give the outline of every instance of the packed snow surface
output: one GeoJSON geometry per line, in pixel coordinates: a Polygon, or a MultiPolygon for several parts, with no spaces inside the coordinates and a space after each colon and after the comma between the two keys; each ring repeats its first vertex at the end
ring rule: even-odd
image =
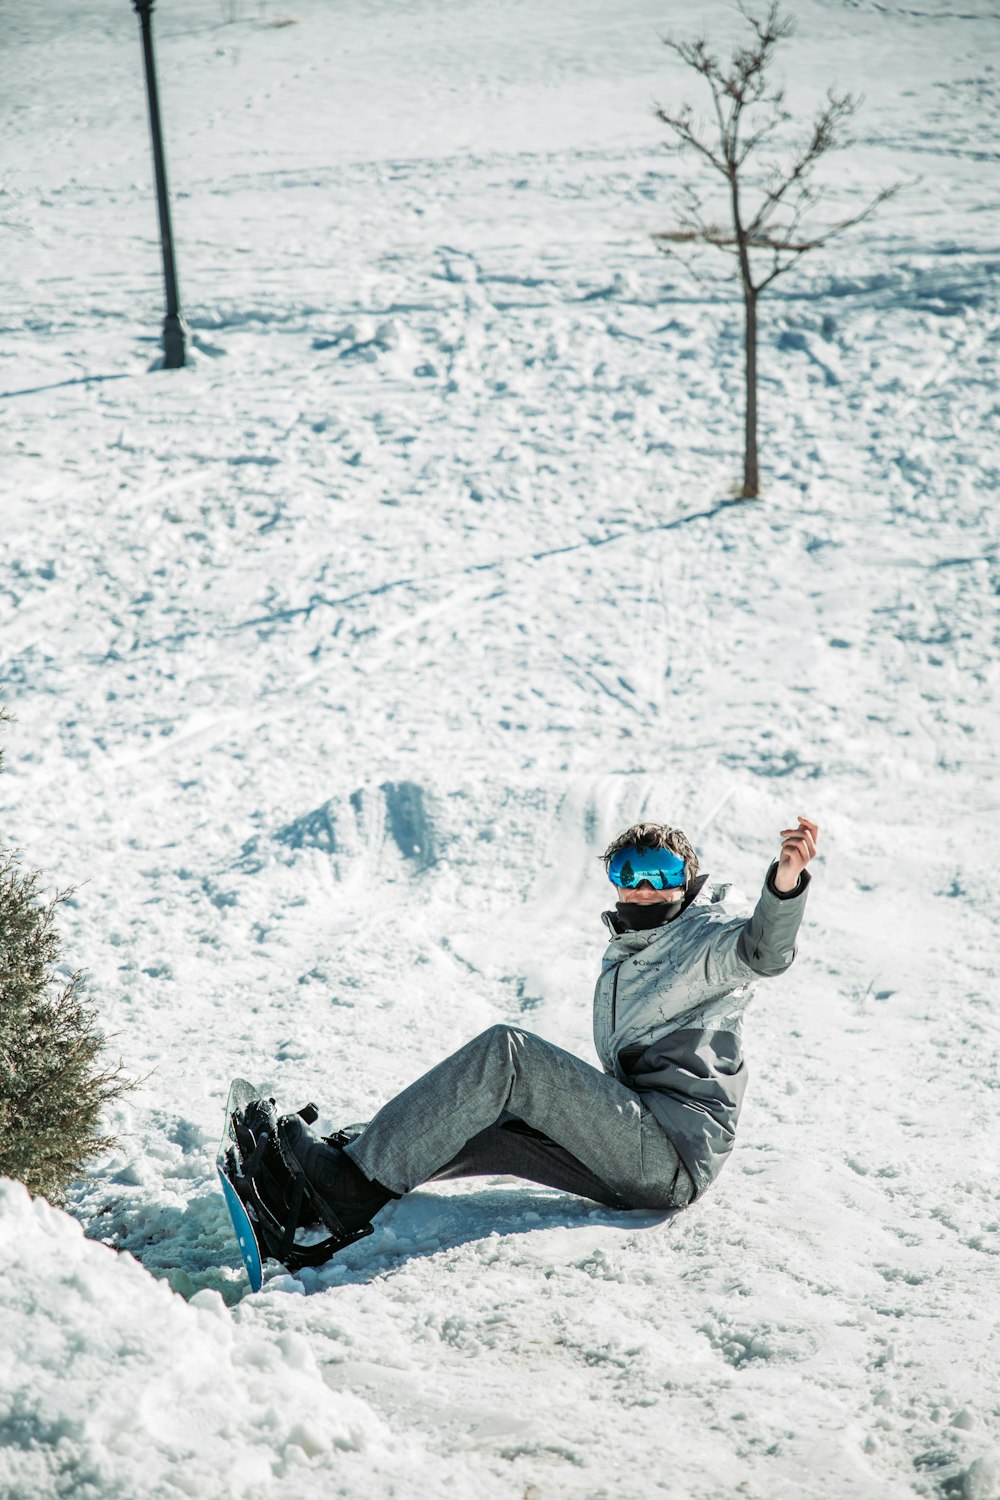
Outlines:
{"type": "Polygon", "coordinates": [[[60,919],[65,946],[138,1088],[110,1120],[120,1145],[61,1211],[0,1185],[0,1493],[6,1500],[418,1496],[513,1500],[752,1499],[989,1500],[1000,1492],[996,743],[997,40],[995,6],[803,0],[781,63],[800,119],[837,83],[866,96],[851,149],[829,160],[820,219],[846,216],[891,180],[909,186],[858,232],[807,257],[761,303],[762,501],[736,504],[741,412],[739,303],[657,252],[649,236],[672,223],[686,166],[667,152],[652,104],[699,95],[659,38],[701,25],[723,50],[741,24],[718,0],[527,0],[163,1],[154,14],[182,293],[194,336],[187,369],[156,371],[162,288],[138,27],[126,0],[8,0],[0,9],[4,157],[0,654],[9,726],[0,836],[72,897],[60,919]],[[213,1170],[228,1080],[244,1074],[291,1109],[315,1098],[329,1126],[367,1119],[390,1094],[488,1024],[513,1021],[592,1058],[589,1006],[610,895],[596,857],[611,834],[642,815],[676,822],[694,837],[706,869],[754,896],[783,829],[801,812],[821,823],[821,847],[796,966],[760,989],[746,1026],[751,1085],[735,1155],[713,1190],[683,1215],[622,1214],[507,1178],[423,1188],[385,1210],[371,1238],[297,1279],[270,1263],[263,1293],[249,1296],[213,1170]]]}

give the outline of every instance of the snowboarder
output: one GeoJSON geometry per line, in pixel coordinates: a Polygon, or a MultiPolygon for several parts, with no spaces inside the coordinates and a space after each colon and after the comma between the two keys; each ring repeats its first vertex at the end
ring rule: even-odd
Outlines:
{"type": "Polygon", "coordinates": [[[612,841],[602,860],[620,899],[602,918],[611,932],[594,997],[594,1037],[602,1070],[516,1025],[498,1024],[481,1033],[389,1101],[366,1127],[323,1139],[311,1128],[309,1111],[247,1122],[252,1138],[264,1124],[276,1142],[265,1192],[276,1217],[293,1204],[301,1223],[319,1217],[331,1230],[330,1253],[359,1236],[387,1203],[426,1181],[486,1174],[512,1174],[618,1208],[675,1209],[685,1207],[713,1182],[731,1150],[748,1074],[741,1052],[741,1022],[755,978],[779,975],[792,964],[818,837],[818,825],[800,816],[797,828],[782,830],[780,856],[772,863],[751,917],[736,916],[726,902],[729,886],[709,887],[690,840],[679,830],[660,823],[635,824],[612,841]]]}

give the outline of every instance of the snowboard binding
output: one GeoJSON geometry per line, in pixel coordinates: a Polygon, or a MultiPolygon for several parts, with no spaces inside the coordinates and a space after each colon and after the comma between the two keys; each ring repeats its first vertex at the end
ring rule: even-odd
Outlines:
{"type": "MultiPolygon", "coordinates": [[[[225,1153],[225,1173],[245,1208],[261,1249],[293,1273],[305,1266],[317,1266],[348,1245],[373,1232],[370,1224],[350,1234],[326,1215],[317,1214],[305,1179],[288,1170],[278,1146],[277,1119],[274,1099],[254,1098],[230,1116],[231,1139],[235,1142],[225,1153]],[[318,1242],[309,1243],[296,1240],[297,1231],[316,1228],[322,1219],[332,1234],[318,1242]]],[[[310,1102],[296,1113],[309,1126],[319,1117],[317,1107],[310,1102]]],[[[340,1132],[328,1139],[332,1145],[346,1144],[349,1138],[340,1132]]]]}

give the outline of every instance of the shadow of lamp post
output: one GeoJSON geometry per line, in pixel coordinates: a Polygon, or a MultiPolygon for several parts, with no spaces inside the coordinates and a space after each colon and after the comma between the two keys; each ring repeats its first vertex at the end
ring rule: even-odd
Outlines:
{"type": "Polygon", "coordinates": [[[156,0],[132,0],[141,25],[142,39],[152,141],[165,281],[167,310],[163,328],[163,368],[170,369],[185,366],[188,331],[180,310],[158,95],[152,40],[151,15],[156,0]]]}

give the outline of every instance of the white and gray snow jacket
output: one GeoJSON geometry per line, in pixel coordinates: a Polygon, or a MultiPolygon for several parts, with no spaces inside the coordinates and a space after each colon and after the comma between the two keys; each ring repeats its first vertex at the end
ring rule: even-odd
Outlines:
{"type": "Polygon", "coordinates": [[[781,974],[792,964],[810,876],[804,871],[794,892],[780,894],[773,885],[777,862],[769,869],[758,903],[750,916],[730,885],[705,886],[677,919],[656,928],[640,931],[623,930],[614,911],[602,914],[612,936],[605,953],[594,997],[594,1041],[603,1068],[636,1091],[671,1139],[693,1181],[696,1197],[715,1179],[732,1148],[748,1075],[741,1048],[741,1017],[752,996],[754,978],[781,974]]]}

